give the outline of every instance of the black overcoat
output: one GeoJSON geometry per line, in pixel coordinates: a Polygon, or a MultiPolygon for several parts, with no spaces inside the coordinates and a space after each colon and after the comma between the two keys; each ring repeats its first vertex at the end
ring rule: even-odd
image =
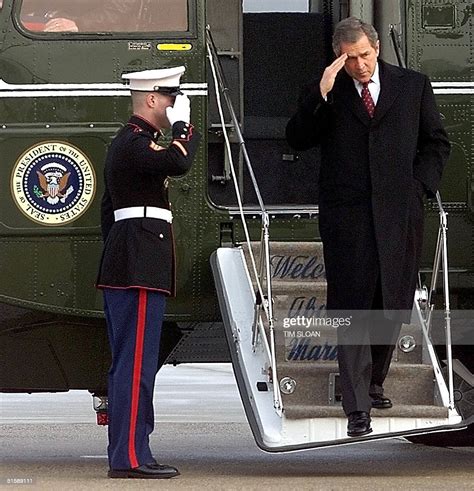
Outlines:
{"type": "Polygon", "coordinates": [[[97,281],[97,288],[145,288],[171,295],[175,295],[175,267],[174,244],[172,225],[163,220],[151,218],[132,218],[114,222],[114,210],[130,207],[147,206],[170,209],[166,185],[168,176],[178,176],[187,172],[191,165],[200,137],[191,125],[180,122],[174,123],[172,131],[173,139],[169,147],[161,147],[156,141],[160,133],[148,122],[137,116],[132,116],[126,126],[117,134],[110,147],[107,155],[104,174],[105,182],[105,191],[102,199],[101,218],[104,248],[97,281]]]}
{"type": "Polygon", "coordinates": [[[384,308],[392,313],[387,315],[408,323],[412,307],[421,252],[423,232],[423,194],[433,196],[438,188],[443,168],[449,155],[450,145],[439,115],[429,79],[423,74],[391,65],[379,60],[381,90],[373,119],[369,117],[351,77],[342,69],[326,102],[321,96],[318,81],[305,88],[300,97],[298,111],[287,124],[287,140],[293,148],[303,150],[320,145],[322,157],[320,176],[320,232],[323,243],[328,285],[328,309],[371,309],[377,282],[380,278],[384,308]]]}

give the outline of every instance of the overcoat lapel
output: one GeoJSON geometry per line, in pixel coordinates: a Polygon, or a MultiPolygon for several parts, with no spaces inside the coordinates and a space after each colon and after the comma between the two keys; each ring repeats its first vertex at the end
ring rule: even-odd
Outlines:
{"type": "MultiPolygon", "coordinates": [[[[403,86],[402,78],[404,74],[394,66],[388,65],[379,59],[381,90],[375,110],[373,122],[379,122],[402,92],[403,86]]],[[[346,106],[357,116],[364,125],[369,126],[372,121],[368,114],[360,96],[359,95],[352,79],[345,71],[341,71],[338,80],[338,95],[346,106]]]]}
{"type": "Polygon", "coordinates": [[[352,79],[345,71],[341,71],[339,79],[339,95],[344,105],[350,109],[360,120],[364,125],[369,126],[371,122],[371,118],[369,116],[360,96],[359,95],[352,79]]]}
{"type": "Polygon", "coordinates": [[[377,104],[375,108],[374,119],[374,123],[380,121],[402,92],[403,86],[402,76],[404,75],[402,71],[393,66],[387,64],[380,60],[379,61],[379,68],[381,89],[377,104]]]}

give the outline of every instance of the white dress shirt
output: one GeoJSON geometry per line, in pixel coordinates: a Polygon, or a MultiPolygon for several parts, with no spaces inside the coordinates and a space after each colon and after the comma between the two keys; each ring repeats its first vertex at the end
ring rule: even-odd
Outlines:
{"type": "MultiPolygon", "coordinates": [[[[372,98],[375,106],[378,100],[381,88],[380,81],[379,70],[379,66],[377,62],[374,72],[371,78],[369,83],[368,88],[372,98]]],[[[362,83],[354,79],[353,80],[360,97],[362,91],[363,85],[362,83]]]]}

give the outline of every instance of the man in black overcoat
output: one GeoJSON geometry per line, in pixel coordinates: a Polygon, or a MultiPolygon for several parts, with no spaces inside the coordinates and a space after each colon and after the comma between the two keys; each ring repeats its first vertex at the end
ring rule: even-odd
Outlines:
{"type": "Polygon", "coordinates": [[[287,125],[287,140],[294,149],[303,150],[320,145],[322,158],[320,177],[320,234],[323,242],[328,288],[327,311],[349,311],[360,312],[349,327],[338,328],[338,357],[344,410],[348,418],[348,436],[362,436],[371,432],[370,408],[389,408],[393,403],[383,394],[383,383],[387,374],[394,345],[402,322],[409,322],[420,261],[423,231],[423,200],[425,195],[433,197],[437,191],[443,168],[449,156],[450,146],[438,112],[429,79],[421,73],[391,65],[379,59],[379,42],[377,33],[371,25],[352,17],[340,22],[335,28],[333,46],[337,58],[324,72],[321,78],[306,87],[300,96],[298,110],[287,125]]]}
{"type": "Polygon", "coordinates": [[[150,450],[149,438],[154,426],[153,393],[156,374],[158,370],[161,334],[166,298],[175,292],[174,244],[172,228],[172,214],[167,191],[168,176],[181,176],[190,169],[200,137],[190,122],[190,100],[179,91],[179,80],[184,71],[184,66],[165,69],[148,70],[122,76],[129,79],[134,113],[112,142],[105,163],[105,189],[102,201],[102,229],[104,240],[104,249],[96,287],[103,289],[105,312],[112,358],[108,381],[109,446],[108,453],[111,478],[170,478],[180,474],[175,467],[157,463],[150,450]],[[158,140],[162,129],[171,128],[172,140],[169,146],[162,146],[158,140]]]}

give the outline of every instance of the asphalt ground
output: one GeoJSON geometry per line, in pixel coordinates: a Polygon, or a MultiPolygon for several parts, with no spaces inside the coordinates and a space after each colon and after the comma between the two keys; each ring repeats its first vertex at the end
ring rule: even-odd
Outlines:
{"type": "Polygon", "coordinates": [[[89,393],[74,391],[64,394],[1,394],[0,457],[0,489],[56,489],[77,490],[115,489],[206,490],[345,490],[402,489],[407,490],[474,489],[474,448],[441,448],[412,444],[402,439],[397,439],[284,454],[267,454],[258,449],[244,415],[230,365],[204,365],[165,366],[160,374],[155,392],[156,428],[151,439],[151,446],[158,460],[178,467],[182,475],[172,480],[112,480],[107,478],[107,429],[96,425],[89,393]]]}

